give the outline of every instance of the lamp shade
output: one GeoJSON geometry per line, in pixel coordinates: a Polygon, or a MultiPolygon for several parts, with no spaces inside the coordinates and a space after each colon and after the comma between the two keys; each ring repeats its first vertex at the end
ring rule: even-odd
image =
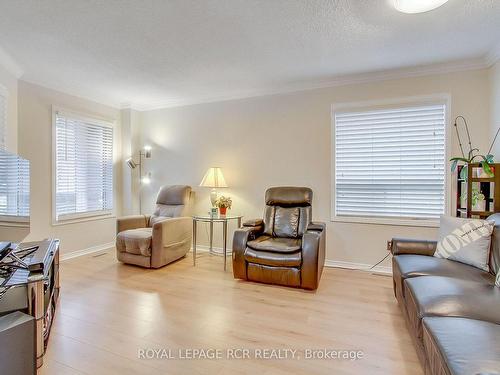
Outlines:
{"type": "Polygon", "coordinates": [[[223,188],[228,187],[225,180],[220,167],[210,167],[204,176],[200,184],[200,186],[213,188],[223,188]]]}

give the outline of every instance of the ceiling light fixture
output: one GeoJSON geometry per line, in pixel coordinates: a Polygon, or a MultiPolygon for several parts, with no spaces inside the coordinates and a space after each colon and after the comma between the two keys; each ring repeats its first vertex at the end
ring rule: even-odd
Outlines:
{"type": "Polygon", "coordinates": [[[437,8],[445,4],[449,0],[394,0],[394,6],[398,11],[411,14],[427,12],[437,8]]]}

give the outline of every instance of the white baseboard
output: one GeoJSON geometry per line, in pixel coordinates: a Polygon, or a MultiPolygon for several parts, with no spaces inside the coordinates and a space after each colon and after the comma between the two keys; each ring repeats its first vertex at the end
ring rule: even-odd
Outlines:
{"type": "MultiPolygon", "coordinates": [[[[372,265],[363,263],[359,263],[340,261],[331,260],[325,259],[325,267],[359,270],[367,272],[386,274],[392,274],[392,267],[388,266],[377,266],[372,269],[370,269],[372,265]]],[[[98,252],[112,248],[116,245],[114,242],[104,244],[95,246],[61,255],[60,261],[64,261],[78,257],[98,252]]],[[[197,252],[209,252],[209,246],[201,245],[197,245],[197,252]]],[[[223,249],[219,247],[213,247],[212,250],[216,253],[222,255],[223,249]]],[[[231,254],[231,249],[228,248],[227,255],[231,254]]]]}
{"type": "MultiPolygon", "coordinates": [[[[197,252],[208,252],[210,251],[210,247],[205,245],[197,245],[196,248],[197,248],[197,252]]],[[[223,255],[223,248],[221,247],[212,247],[212,253],[214,253],[218,255],[223,255]]],[[[227,255],[231,255],[232,253],[232,249],[231,247],[227,247],[227,255]]],[[[192,246],[191,248],[191,252],[193,250],[192,246]]]]}
{"type": "Polygon", "coordinates": [[[112,248],[115,246],[115,242],[110,242],[108,243],[94,246],[84,249],[71,252],[65,254],[61,254],[60,259],[60,261],[64,261],[78,257],[98,252],[112,248]]]}
{"type": "MultiPolygon", "coordinates": [[[[350,269],[359,270],[367,272],[377,273],[384,274],[392,274],[392,266],[377,266],[372,269],[369,269],[373,266],[371,264],[359,263],[339,261],[330,260],[326,259],[325,262],[325,267],[338,268],[350,269]]],[[[209,252],[209,246],[201,245],[197,245],[197,252],[209,252]]],[[[219,247],[213,247],[212,250],[217,254],[222,255],[223,249],[219,247]]],[[[227,254],[231,254],[231,251],[228,247],[227,254]]]]}
{"type": "Polygon", "coordinates": [[[386,274],[392,274],[392,267],[388,266],[377,266],[372,269],[369,269],[373,266],[369,264],[349,262],[329,260],[325,260],[325,266],[328,267],[340,268],[349,269],[359,270],[367,272],[386,274]]]}

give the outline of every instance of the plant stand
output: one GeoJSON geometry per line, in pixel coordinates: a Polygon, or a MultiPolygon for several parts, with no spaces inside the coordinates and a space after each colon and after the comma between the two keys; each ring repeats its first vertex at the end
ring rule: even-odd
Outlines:
{"type": "Polygon", "coordinates": [[[481,167],[478,163],[466,165],[468,169],[467,180],[460,179],[460,170],[466,166],[459,166],[457,172],[457,198],[456,217],[479,218],[484,219],[492,214],[500,211],[500,163],[490,164],[494,173],[494,177],[486,177],[479,174],[481,167]],[[473,209],[472,204],[472,191],[475,186],[485,197],[485,206],[484,210],[478,211],[473,209]],[[464,205],[461,196],[466,194],[466,201],[464,205]]]}

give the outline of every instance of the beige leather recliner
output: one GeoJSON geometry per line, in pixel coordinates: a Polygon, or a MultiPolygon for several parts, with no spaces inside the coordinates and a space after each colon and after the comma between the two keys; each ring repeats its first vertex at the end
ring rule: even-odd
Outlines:
{"type": "Polygon", "coordinates": [[[117,234],[116,241],[117,259],[124,263],[132,264],[148,268],[158,268],[166,265],[185,256],[190,249],[192,238],[192,218],[188,216],[191,187],[183,185],[174,185],[170,186],[163,186],[159,191],[156,202],[156,211],[151,215],[137,215],[124,217],[117,219],[117,234]]]}

